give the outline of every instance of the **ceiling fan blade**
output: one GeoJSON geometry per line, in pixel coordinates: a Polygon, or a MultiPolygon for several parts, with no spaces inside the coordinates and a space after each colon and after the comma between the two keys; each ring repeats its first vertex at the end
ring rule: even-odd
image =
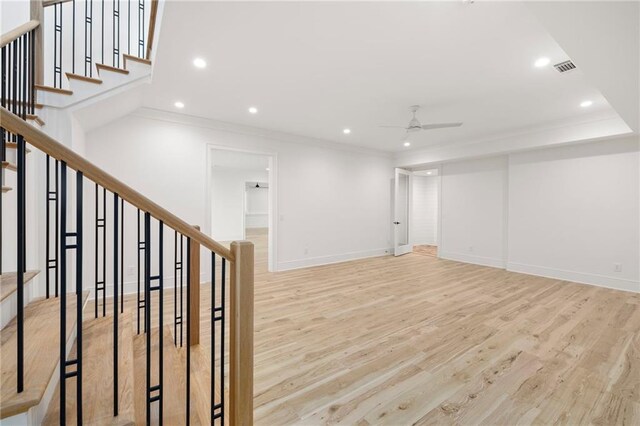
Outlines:
{"type": "Polygon", "coordinates": [[[422,129],[426,130],[444,128],[460,127],[464,123],[460,122],[457,122],[459,123],[440,123],[421,125],[422,129]]]}
{"type": "Polygon", "coordinates": [[[379,126],[377,127],[384,128],[396,128],[405,129],[406,131],[406,127],[401,126],[397,126],[381,125],[383,126],[379,126]]]}

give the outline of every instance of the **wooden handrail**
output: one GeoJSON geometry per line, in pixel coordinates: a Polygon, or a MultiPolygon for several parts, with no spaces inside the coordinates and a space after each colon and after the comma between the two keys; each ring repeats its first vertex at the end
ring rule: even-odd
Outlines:
{"type": "Polygon", "coordinates": [[[25,121],[5,108],[0,107],[0,125],[10,132],[23,136],[28,143],[54,158],[65,162],[68,167],[81,172],[88,178],[110,191],[117,194],[132,205],[148,213],[165,224],[208,249],[232,262],[236,259],[231,250],[209,237],[178,217],[96,166],[84,158],[25,121]]]}
{"type": "Polygon", "coordinates": [[[39,27],[40,23],[38,20],[32,20],[25,23],[2,35],[0,39],[0,48],[5,46],[18,38],[23,35],[39,27]]]}
{"type": "Polygon", "coordinates": [[[154,38],[155,34],[156,20],[158,8],[158,0],[151,0],[151,6],[149,22],[149,28],[147,42],[146,59],[149,60],[151,59],[151,54],[153,47],[154,38]]]}

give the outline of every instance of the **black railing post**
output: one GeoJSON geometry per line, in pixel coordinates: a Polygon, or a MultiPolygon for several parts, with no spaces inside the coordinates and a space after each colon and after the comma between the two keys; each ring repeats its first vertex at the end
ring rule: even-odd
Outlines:
{"type": "Polygon", "coordinates": [[[191,281],[191,238],[187,236],[187,282],[186,286],[187,300],[187,341],[186,377],[186,415],[185,424],[189,426],[190,422],[190,386],[191,356],[191,314],[190,310],[191,300],[191,291],[190,287],[191,281]]]}
{"type": "Polygon", "coordinates": [[[118,416],[118,314],[118,307],[119,297],[118,293],[119,287],[118,279],[119,275],[118,270],[118,264],[119,260],[118,253],[118,240],[119,236],[118,227],[119,216],[118,207],[119,198],[117,193],[114,193],[114,198],[113,202],[114,206],[114,238],[113,247],[114,251],[113,256],[114,272],[114,282],[113,286],[114,290],[114,295],[113,299],[114,303],[114,334],[113,357],[113,377],[114,387],[113,391],[114,405],[114,416],[118,416]]]}
{"type": "Polygon", "coordinates": [[[146,412],[146,421],[147,425],[151,425],[151,403],[150,399],[151,379],[151,323],[150,325],[151,319],[150,310],[151,306],[150,299],[150,286],[151,278],[150,274],[151,258],[151,251],[150,253],[151,244],[150,213],[144,213],[144,224],[145,246],[144,252],[145,270],[144,280],[145,296],[145,328],[147,336],[146,337],[146,386],[145,390],[146,412]]]}
{"type": "Polygon", "coordinates": [[[17,184],[17,319],[17,393],[23,392],[24,386],[24,285],[24,274],[26,267],[25,249],[26,245],[26,190],[25,186],[26,180],[25,142],[23,136],[18,135],[17,144],[17,165],[18,169],[17,184]]]}
{"type": "MultiPolygon", "coordinates": [[[[83,352],[82,345],[82,317],[83,305],[82,301],[83,297],[83,259],[82,255],[83,249],[83,173],[78,171],[76,175],[76,242],[75,246],[76,254],[76,325],[77,329],[76,336],[76,388],[77,392],[76,399],[77,424],[82,425],[82,353],[83,352]]],[[[61,339],[66,337],[66,335],[61,335],[61,339]]]]}
{"type": "Polygon", "coordinates": [[[66,359],[66,272],[67,257],[66,255],[67,205],[67,169],[66,162],[61,162],[61,199],[60,230],[62,234],[60,252],[60,288],[61,292],[60,303],[60,369],[59,371],[60,407],[59,411],[60,425],[66,425],[66,368],[67,364],[66,359]]]}
{"type": "MultiPolygon", "coordinates": [[[[143,262],[146,268],[146,257],[141,262],[141,255],[146,256],[145,246],[145,242],[142,241],[141,236],[141,231],[144,232],[141,228],[141,212],[139,208],[137,211],[137,248],[136,252],[137,262],[137,334],[140,334],[140,320],[141,310],[146,308],[146,283],[146,277],[144,283],[143,282],[141,265],[143,262]],[[145,298],[141,298],[141,291],[144,291],[145,298]],[[145,285],[144,289],[141,285],[145,285]]],[[[146,316],[145,314],[144,331],[145,333],[147,331],[146,316]]]]}

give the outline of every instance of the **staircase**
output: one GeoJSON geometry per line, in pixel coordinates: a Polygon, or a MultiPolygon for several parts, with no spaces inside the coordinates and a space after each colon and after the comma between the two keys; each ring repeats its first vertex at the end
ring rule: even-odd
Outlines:
{"type": "Polygon", "coordinates": [[[227,248],[93,164],[47,134],[48,125],[58,125],[54,109],[74,107],[90,99],[103,97],[149,79],[152,68],[151,56],[158,6],[157,0],[125,0],[107,3],[111,10],[99,20],[87,6],[98,2],[31,0],[31,20],[2,36],[2,90],[0,114],[2,169],[0,276],[0,374],[0,423],[25,425],[56,424],[126,425],[131,424],[212,424],[251,425],[253,416],[253,244],[236,241],[227,248]],[[132,249],[138,254],[137,293],[124,294],[123,251],[132,249]],[[200,293],[201,251],[211,263],[208,299],[200,293]],[[45,60],[43,43],[49,30],[55,45],[52,64],[45,60]],[[107,28],[113,29],[112,43],[85,41],[107,28]],[[62,37],[63,25],[71,25],[74,36],[85,37],[83,52],[81,40],[62,37]],[[125,228],[125,214],[137,213],[137,229],[125,228]],[[138,11],[137,33],[123,23],[138,11]],[[136,235],[136,247],[125,247],[129,233],[136,235]],[[210,331],[210,342],[201,341],[201,327],[210,331]],[[72,59],[65,61],[61,53],[70,51],[72,59]],[[167,248],[166,240],[173,240],[173,251],[167,248]],[[74,16],[69,24],[62,16],[74,16]],[[92,227],[91,237],[84,229],[92,227]],[[95,258],[93,266],[85,260],[95,258]],[[128,41],[120,45],[121,36],[128,41]]]}

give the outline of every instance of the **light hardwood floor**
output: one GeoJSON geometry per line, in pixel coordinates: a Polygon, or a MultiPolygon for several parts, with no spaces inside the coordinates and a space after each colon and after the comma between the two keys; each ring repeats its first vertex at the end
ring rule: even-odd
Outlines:
{"type": "MultiPolygon", "coordinates": [[[[399,257],[381,257],[273,274],[266,271],[266,235],[247,235],[256,243],[255,368],[255,423],[259,425],[312,424],[404,425],[421,424],[600,424],[640,424],[640,295],[449,261],[416,254],[399,257]]],[[[202,305],[202,349],[209,350],[208,302],[202,305]]],[[[209,285],[202,285],[202,300],[209,299],[209,285]]],[[[167,322],[170,316],[172,298],[167,295],[167,322]]]]}

